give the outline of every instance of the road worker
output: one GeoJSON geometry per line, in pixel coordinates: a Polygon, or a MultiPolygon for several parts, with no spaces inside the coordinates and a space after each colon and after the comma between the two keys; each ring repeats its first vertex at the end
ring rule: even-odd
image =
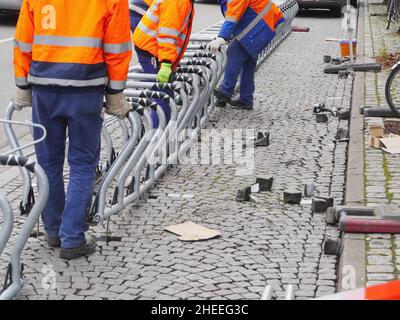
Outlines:
{"type": "MultiPolygon", "coordinates": [[[[47,131],[47,138],[36,146],[36,155],[49,180],[50,195],[42,216],[49,246],[60,247],[60,257],[66,259],[74,259],[94,252],[96,247],[94,238],[84,236],[89,227],[86,221],[87,213],[91,205],[96,168],[99,162],[101,129],[103,124],[102,111],[105,96],[105,111],[109,114],[124,118],[131,109],[123,93],[126,83],[129,64],[132,54],[130,37],[129,8],[127,0],[90,0],[82,1],[60,0],[24,0],[16,29],[14,45],[14,65],[16,81],[16,93],[12,101],[17,110],[32,106],[32,122],[43,125],[47,131]],[[69,141],[68,150],[68,161],[70,169],[68,190],[65,194],[63,170],[67,133],[69,141]]],[[[43,134],[38,130],[34,130],[34,138],[37,139],[43,134]]]]}
{"type": "Polygon", "coordinates": [[[214,53],[218,52],[221,46],[231,41],[227,51],[228,59],[223,81],[220,87],[215,89],[215,95],[219,102],[228,103],[234,107],[241,108],[249,110],[253,110],[253,96],[255,89],[254,78],[258,55],[265,49],[274,37],[277,27],[285,21],[282,13],[278,7],[270,0],[219,0],[221,6],[221,10],[225,18],[218,37],[208,45],[209,50],[214,53]],[[240,75],[240,95],[238,99],[233,98],[234,91],[240,75]]]}
{"type": "MultiPolygon", "coordinates": [[[[143,17],[135,31],[133,36],[133,40],[140,64],[145,73],[157,74],[156,81],[160,83],[167,83],[172,81],[172,76],[184,54],[190,37],[195,10],[194,9],[194,0],[154,0],[149,9],[143,17]]],[[[167,104],[161,101],[157,101],[164,110],[168,121],[170,118],[170,110],[167,104]]],[[[154,111],[152,115],[154,127],[158,127],[158,119],[154,111]]]]}
{"type": "Polygon", "coordinates": [[[132,33],[135,30],[143,16],[145,15],[150,6],[153,1],[154,0],[129,0],[130,16],[130,22],[132,33]]]}

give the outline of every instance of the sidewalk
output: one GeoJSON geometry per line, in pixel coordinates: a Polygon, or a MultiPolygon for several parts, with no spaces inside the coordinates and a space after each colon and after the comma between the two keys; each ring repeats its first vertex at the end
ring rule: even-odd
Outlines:
{"type": "MultiPolygon", "coordinates": [[[[296,285],[296,299],[307,299],[336,292],[337,256],[324,255],[322,245],[327,235],[337,237],[339,233],[336,227],[326,225],[324,214],[312,214],[310,201],[299,205],[289,205],[282,202],[283,192],[289,188],[303,190],[305,182],[314,181],[317,195],[334,198],[336,204],[343,204],[344,194],[347,142],[334,143],[338,128],[347,128],[349,123],[330,116],[328,123],[316,123],[313,105],[319,102],[349,110],[353,83],[352,79],[338,79],[337,75],[324,75],[322,55],[336,56],[338,52],[337,44],[325,41],[325,37],[342,37],[341,20],[321,13],[320,17],[299,16],[293,24],[311,27],[309,33],[292,33],[259,68],[256,78],[257,85],[255,111],[249,112],[225,108],[215,109],[207,129],[252,129],[271,132],[271,146],[255,148],[255,170],[246,176],[235,175],[240,166],[234,164],[204,165],[174,165],[150,192],[149,198],[125,209],[120,215],[111,218],[110,229],[115,241],[108,242],[100,241],[96,254],[73,261],[64,261],[58,258],[58,251],[47,247],[44,237],[30,238],[23,255],[27,283],[22,292],[23,299],[260,299],[266,284],[272,285],[278,298],[284,298],[285,288],[290,284],[296,285]],[[222,232],[221,238],[195,243],[180,242],[175,235],[165,232],[163,227],[188,220],[222,232]],[[257,195],[258,203],[242,203],[235,200],[237,190],[254,183],[256,177],[274,176],[273,191],[257,195]],[[53,273],[57,285],[48,289],[45,285],[53,273]]],[[[99,238],[105,234],[104,226],[97,226],[90,231],[99,238]]],[[[20,184],[20,179],[15,179],[9,186],[20,184]]],[[[19,197],[19,193],[10,190],[13,196],[19,197]]]]}
{"type": "MultiPolygon", "coordinates": [[[[362,177],[357,185],[355,177],[351,175],[348,178],[346,204],[355,204],[371,206],[376,206],[382,204],[400,204],[400,156],[388,154],[381,150],[372,148],[368,145],[369,133],[369,127],[373,125],[383,125],[383,118],[362,117],[359,113],[359,106],[385,106],[384,86],[390,70],[384,69],[379,73],[368,72],[357,74],[355,90],[353,97],[352,127],[363,131],[359,140],[356,130],[351,131],[351,138],[355,143],[353,155],[359,154],[363,162],[357,161],[352,163],[352,145],[350,141],[350,149],[349,168],[350,172],[358,172],[362,177]]],[[[400,264],[400,235],[379,234],[346,235],[345,246],[353,246],[353,252],[361,251],[366,253],[359,258],[363,262],[360,266],[356,259],[349,257],[345,260],[358,266],[358,286],[370,286],[399,278],[400,264]]],[[[386,7],[381,4],[365,2],[360,11],[363,26],[358,40],[361,44],[363,60],[367,62],[384,52],[399,52],[400,35],[396,34],[394,25],[390,30],[386,30],[386,7]]]]}

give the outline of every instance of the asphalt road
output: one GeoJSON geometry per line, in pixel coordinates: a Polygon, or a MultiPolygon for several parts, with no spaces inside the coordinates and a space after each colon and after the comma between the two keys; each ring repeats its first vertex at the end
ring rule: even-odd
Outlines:
{"type": "MultiPolygon", "coordinates": [[[[9,102],[14,90],[13,67],[12,63],[13,59],[13,44],[12,40],[14,35],[17,18],[15,14],[0,14],[0,117],[3,117],[4,111],[9,102]]],[[[193,27],[193,32],[196,32],[209,26],[221,20],[222,18],[218,5],[214,4],[213,1],[201,1],[196,4],[196,12],[195,21],[193,27]]],[[[30,118],[29,111],[17,112],[15,119],[20,120],[25,120],[30,118]]],[[[6,142],[4,136],[4,132],[0,129],[0,148],[4,146],[6,142]]],[[[20,135],[26,132],[20,131],[20,135]]]]}

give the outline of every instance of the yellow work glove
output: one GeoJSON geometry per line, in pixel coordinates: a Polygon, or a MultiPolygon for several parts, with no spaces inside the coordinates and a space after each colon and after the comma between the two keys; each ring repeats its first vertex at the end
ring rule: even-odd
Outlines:
{"type": "Polygon", "coordinates": [[[156,77],[156,81],[159,83],[169,83],[172,72],[172,67],[171,63],[169,63],[163,62],[162,64],[161,62],[161,67],[156,77]]]}

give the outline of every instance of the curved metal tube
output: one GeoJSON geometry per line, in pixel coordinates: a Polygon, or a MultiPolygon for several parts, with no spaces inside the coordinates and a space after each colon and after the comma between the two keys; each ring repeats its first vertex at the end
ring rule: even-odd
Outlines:
{"type": "MultiPolygon", "coordinates": [[[[49,187],[47,178],[41,167],[31,161],[27,161],[26,165],[23,166],[36,176],[39,193],[37,200],[30,213],[23,225],[21,230],[11,250],[10,254],[11,276],[11,285],[4,291],[0,295],[0,300],[8,300],[14,298],[20,291],[23,285],[23,280],[21,277],[21,262],[20,260],[22,251],[44,208],[47,202],[49,191],[49,187]]],[[[14,157],[16,159],[16,163],[20,163],[22,158],[14,157]]]]}
{"type": "Polygon", "coordinates": [[[98,195],[98,203],[97,212],[104,212],[106,208],[107,189],[110,187],[115,177],[131,155],[139,139],[140,134],[141,130],[141,123],[140,116],[134,112],[130,112],[128,116],[129,121],[133,130],[129,140],[126,145],[122,150],[108,172],[102,182],[99,188],[98,195]]]}
{"type": "MultiPolygon", "coordinates": [[[[145,108],[144,111],[144,122],[145,134],[140,140],[133,153],[132,153],[120,175],[118,182],[118,197],[117,204],[112,206],[111,208],[103,208],[105,209],[102,213],[100,210],[95,214],[94,219],[95,222],[100,222],[121,210],[121,208],[125,207],[124,202],[124,195],[125,183],[129,175],[133,168],[137,163],[138,159],[145,150],[150,142],[154,133],[152,127],[151,112],[149,108],[145,108]]],[[[162,108],[158,104],[157,111],[157,116],[158,114],[161,125],[163,120],[165,125],[165,116],[163,116],[163,112],[162,108]]],[[[125,94],[129,97],[129,92],[125,94]]],[[[140,90],[139,93],[143,93],[140,90]]]]}
{"type": "Polygon", "coordinates": [[[112,160],[114,147],[113,149],[113,143],[110,135],[106,127],[105,122],[104,123],[101,130],[102,136],[106,144],[107,158],[106,163],[103,164],[101,168],[102,168],[102,172],[107,172],[112,165],[113,161],[112,160]]]}
{"type": "Polygon", "coordinates": [[[0,230],[0,256],[3,251],[12,233],[14,221],[14,218],[13,211],[9,202],[4,193],[0,191],[0,210],[2,213],[3,218],[2,221],[2,227],[0,230]]]}
{"type": "Polygon", "coordinates": [[[118,121],[122,130],[123,136],[123,141],[126,143],[128,143],[129,137],[130,139],[129,131],[128,127],[124,119],[118,119],[118,121]]]}
{"type": "MultiPolygon", "coordinates": [[[[5,116],[5,120],[0,120],[0,122],[4,123],[4,129],[9,143],[12,149],[11,151],[7,152],[7,154],[12,154],[14,153],[21,156],[23,155],[22,150],[30,147],[34,145],[43,141],[47,136],[47,131],[42,125],[30,123],[20,122],[11,120],[15,109],[11,102],[6,109],[5,116]],[[12,126],[13,124],[39,128],[43,131],[43,135],[40,139],[28,144],[21,147],[19,143],[16,135],[14,130],[12,126]]],[[[21,173],[23,182],[22,187],[21,203],[20,206],[22,211],[28,211],[29,196],[31,191],[31,177],[29,173],[26,169],[20,167],[19,169],[21,173]]],[[[28,154],[25,156],[29,156],[32,154],[28,154]]]]}

